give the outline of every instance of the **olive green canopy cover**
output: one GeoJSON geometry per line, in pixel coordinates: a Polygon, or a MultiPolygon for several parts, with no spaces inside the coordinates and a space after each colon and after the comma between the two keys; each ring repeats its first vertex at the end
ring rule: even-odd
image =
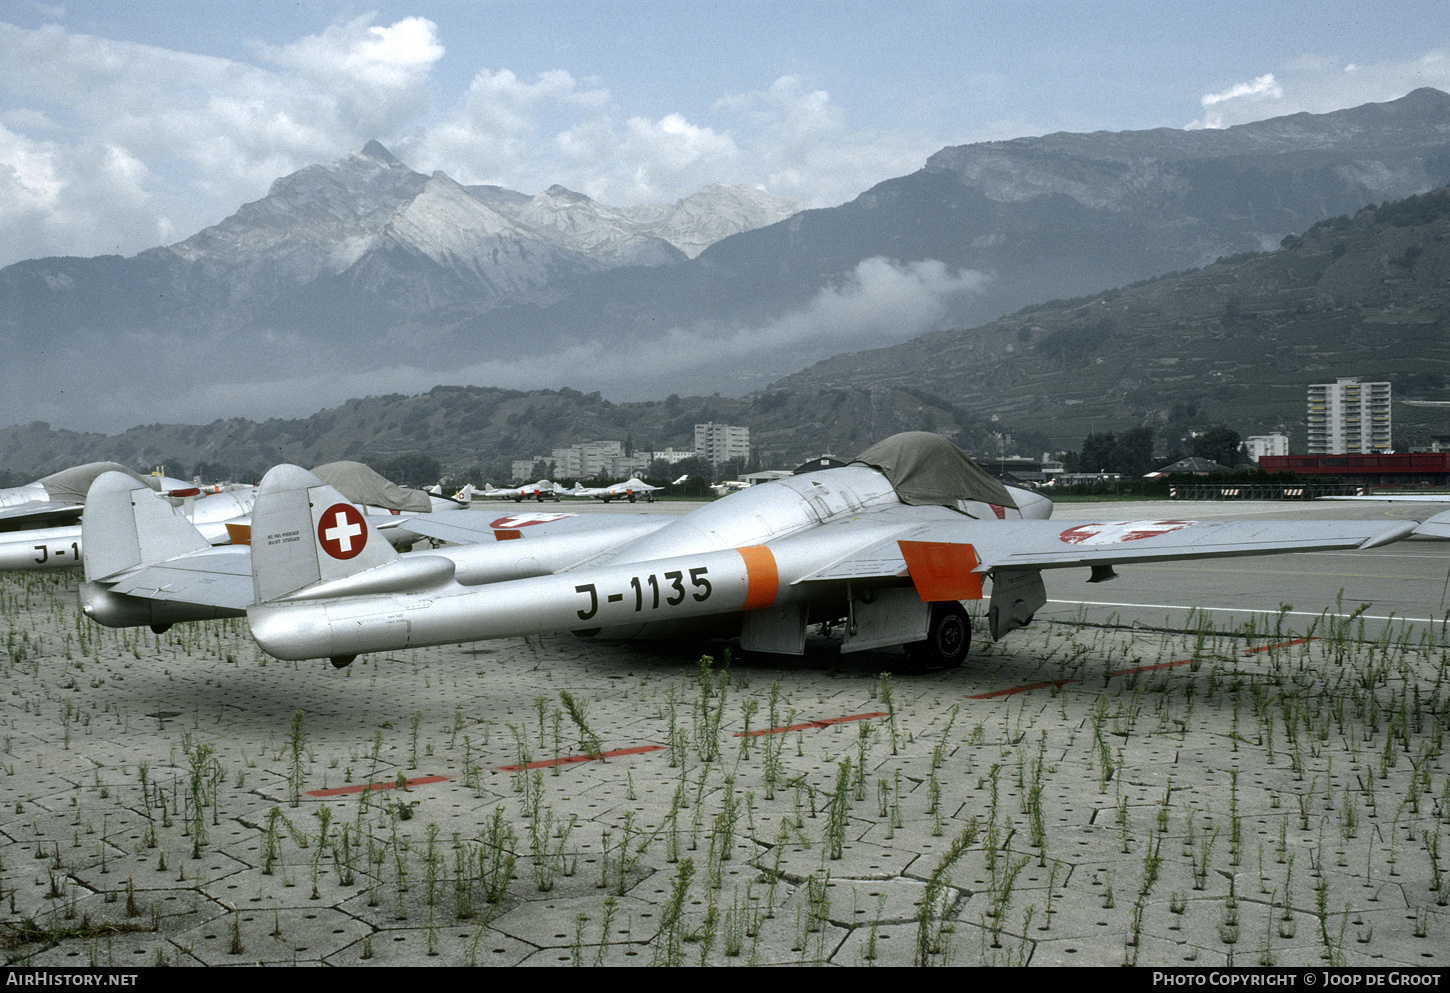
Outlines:
{"type": "Polygon", "coordinates": [[[902,502],[911,505],[938,505],[956,508],[958,501],[975,501],[1013,508],[1018,507],[1007,488],[988,474],[946,438],[930,432],[905,432],[890,437],[868,448],[852,461],[856,464],[864,464],[882,472],[892,484],[902,502]]]}
{"type": "Polygon", "coordinates": [[[390,481],[366,465],[355,461],[341,461],[322,465],[313,469],[312,473],[355,503],[408,512],[430,512],[433,504],[428,494],[420,490],[404,487],[390,481]]]}

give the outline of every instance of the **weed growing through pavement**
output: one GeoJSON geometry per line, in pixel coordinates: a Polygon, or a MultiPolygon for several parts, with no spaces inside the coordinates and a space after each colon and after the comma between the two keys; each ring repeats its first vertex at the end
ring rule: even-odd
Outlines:
{"type": "MultiPolygon", "coordinates": [[[[654,670],[605,688],[633,707],[636,729],[614,747],[659,742],[660,754],[505,773],[500,767],[568,753],[559,727],[579,729],[581,754],[603,751],[589,742],[601,692],[569,683],[583,726],[550,680],[547,639],[523,663],[527,683],[515,698],[439,707],[420,688],[416,703],[362,717],[353,744],[317,746],[337,769],[347,759],[345,782],[389,783],[424,757],[423,725],[448,728],[437,746],[463,787],[482,802],[473,822],[431,805],[447,790],[360,792],[354,805],[293,814],[324,722],[288,708],[255,740],[231,741],[218,730],[222,707],[195,693],[169,715],[165,703],[203,645],[232,680],[261,665],[242,625],[165,634],[102,631],[68,613],[59,634],[43,630],[44,608],[8,609],[25,590],[0,577],[9,632],[0,664],[11,705],[0,778],[52,774],[26,737],[37,720],[62,762],[114,730],[142,743],[116,773],[92,765],[71,779],[85,784],[84,801],[55,832],[27,795],[6,806],[29,831],[54,879],[53,915],[83,914],[83,874],[94,870],[98,893],[128,908],[154,905],[149,879],[168,888],[202,886],[194,856],[221,844],[219,826],[248,824],[255,866],[326,901],[365,891],[381,924],[426,907],[429,944],[444,954],[450,938],[431,916],[449,906],[485,949],[497,913],[553,894],[584,851],[601,854],[598,900],[578,941],[580,961],[603,961],[605,899],[621,910],[642,880],[669,906],[684,874],[676,927],[638,935],[636,948],[665,962],[757,961],[794,942],[800,961],[844,961],[832,948],[874,949],[875,962],[902,961],[880,919],[886,903],[831,912],[829,879],[855,871],[852,838],[895,849],[959,831],[975,776],[996,795],[970,846],[989,868],[980,895],[958,907],[950,898],[927,912],[928,962],[978,955],[975,943],[951,939],[951,928],[981,926],[981,962],[1025,963],[1036,933],[1053,927],[1056,901],[1086,883],[1053,858],[1093,815],[1109,826],[1105,857],[1126,848],[1140,857],[1141,876],[1119,875],[1117,904],[1101,911],[1131,939],[1125,954],[1141,964],[1152,957],[1153,897],[1165,878],[1182,881],[1167,899],[1169,926],[1212,906],[1222,954],[1282,960],[1297,925],[1294,903],[1308,867],[1316,942],[1325,961],[1396,940],[1391,919],[1368,917],[1384,880],[1406,888],[1409,911],[1399,933],[1430,948],[1442,937],[1450,879],[1440,848],[1450,815],[1450,778],[1440,769],[1450,683],[1445,624],[1421,637],[1365,631],[1365,611],[1337,611],[1313,622],[1320,641],[1287,647],[1286,615],[1230,633],[1197,621],[1181,639],[1064,625],[1025,631],[989,657],[1015,683],[1054,683],[1021,695],[968,701],[962,685],[1002,688],[997,675],[966,669],[918,683],[844,667],[828,679],[780,670],[733,706],[734,679],[718,653],[688,671],[654,670]],[[1255,831],[1263,925],[1223,899],[1221,876],[1253,857],[1255,831]],[[1176,757],[1173,780],[1145,804],[1141,788],[1166,745],[1176,757]],[[92,869],[72,865],[68,847],[94,829],[100,842],[92,869]],[[847,727],[809,722],[870,709],[885,715],[847,727]],[[109,696],[138,683],[142,664],[157,682],[128,703],[109,696]],[[383,747],[401,708],[409,724],[408,739],[383,747]],[[1048,870],[1036,886],[1022,882],[1028,857],[1048,870]],[[1063,784],[1085,783],[1106,800],[1084,801],[1063,784]],[[636,812],[634,801],[657,791],[658,814],[636,812]],[[615,792],[596,811],[599,782],[615,792]],[[839,926],[860,932],[838,946],[839,926]]],[[[416,668],[416,686],[441,685],[444,651],[402,654],[385,665],[416,668]]],[[[317,673],[271,663],[266,680],[314,680],[317,673]]],[[[26,897],[14,869],[0,876],[0,900],[26,897]]],[[[360,660],[350,679],[381,670],[382,660],[360,660]]]]}

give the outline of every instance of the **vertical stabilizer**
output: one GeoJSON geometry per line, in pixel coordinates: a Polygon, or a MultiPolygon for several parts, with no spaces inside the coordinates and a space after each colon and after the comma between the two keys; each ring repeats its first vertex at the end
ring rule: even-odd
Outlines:
{"type": "Polygon", "coordinates": [[[280,599],[312,585],[335,581],[393,561],[399,556],[370,526],[363,512],[338,491],[308,471],[292,465],[279,465],[270,470],[259,485],[252,515],[251,540],[255,602],[264,603],[280,599]]]}
{"type": "Polygon", "coordinates": [[[82,530],[86,580],[95,582],[144,564],[153,564],[181,555],[209,548],[209,543],[183,514],[141,481],[119,472],[106,472],[97,477],[88,492],[82,530]]]}

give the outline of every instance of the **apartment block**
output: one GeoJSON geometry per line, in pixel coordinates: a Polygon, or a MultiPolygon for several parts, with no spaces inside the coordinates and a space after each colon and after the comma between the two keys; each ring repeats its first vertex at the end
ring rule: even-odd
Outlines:
{"type": "Polygon", "coordinates": [[[1256,463],[1264,456],[1287,456],[1289,452],[1289,437],[1283,434],[1275,434],[1251,436],[1245,439],[1245,446],[1250,457],[1256,463]]]}
{"type": "Polygon", "coordinates": [[[1362,383],[1357,377],[1339,378],[1334,384],[1311,384],[1308,389],[1308,454],[1380,454],[1391,452],[1391,384],[1387,382],[1362,383]]]}
{"type": "Polygon", "coordinates": [[[695,454],[711,463],[716,464],[736,458],[749,459],[749,427],[709,423],[695,425],[695,454]]]}

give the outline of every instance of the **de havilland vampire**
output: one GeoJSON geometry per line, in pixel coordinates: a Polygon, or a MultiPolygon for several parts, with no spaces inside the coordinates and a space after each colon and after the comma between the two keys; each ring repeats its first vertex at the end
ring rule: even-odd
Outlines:
{"type": "Polygon", "coordinates": [[[331,487],[298,466],[276,466],[259,485],[249,553],[215,569],[202,549],[170,555],[162,540],[139,552],[141,521],[116,520],[115,558],[88,569],[82,599],[104,606],[108,568],[123,559],[160,578],[150,592],[132,586],[127,599],[152,597],[194,617],[227,589],[233,614],[242,600],[257,644],[286,661],[326,657],[341,667],[363,653],[557,631],[609,638],[737,636],[746,650],[800,654],[809,623],[839,623],[845,652],[904,644],[926,666],[950,666],[963,661],[973,632],[962,601],[983,598],[982,578],[992,581],[986,621],[994,639],[1028,622],[1046,599],[1041,569],[1083,566],[1094,582],[1113,578],[1114,564],[1297,551],[1370,548],[1419,533],[1448,537],[1445,521],[1114,521],[1066,526],[1050,521],[1051,503],[1040,495],[1000,485],[939,435],[898,435],[868,449],[852,464],[762,484],[678,517],[520,512],[497,520],[475,513],[416,518],[399,525],[426,537],[464,543],[401,555],[374,534],[363,514],[331,487]]]}
{"type": "Polygon", "coordinates": [[[100,462],[67,469],[21,487],[0,489],[0,571],[78,568],[83,564],[83,529],[77,522],[85,510],[89,488],[99,476],[109,473],[130,479],[132,484],[156,500],[179,509],[215,543],[227,541],[225,523],[250,513],[252,486],[225,484],[204,485],[157,475],[145,476],[116,463],[100,462]]]}

